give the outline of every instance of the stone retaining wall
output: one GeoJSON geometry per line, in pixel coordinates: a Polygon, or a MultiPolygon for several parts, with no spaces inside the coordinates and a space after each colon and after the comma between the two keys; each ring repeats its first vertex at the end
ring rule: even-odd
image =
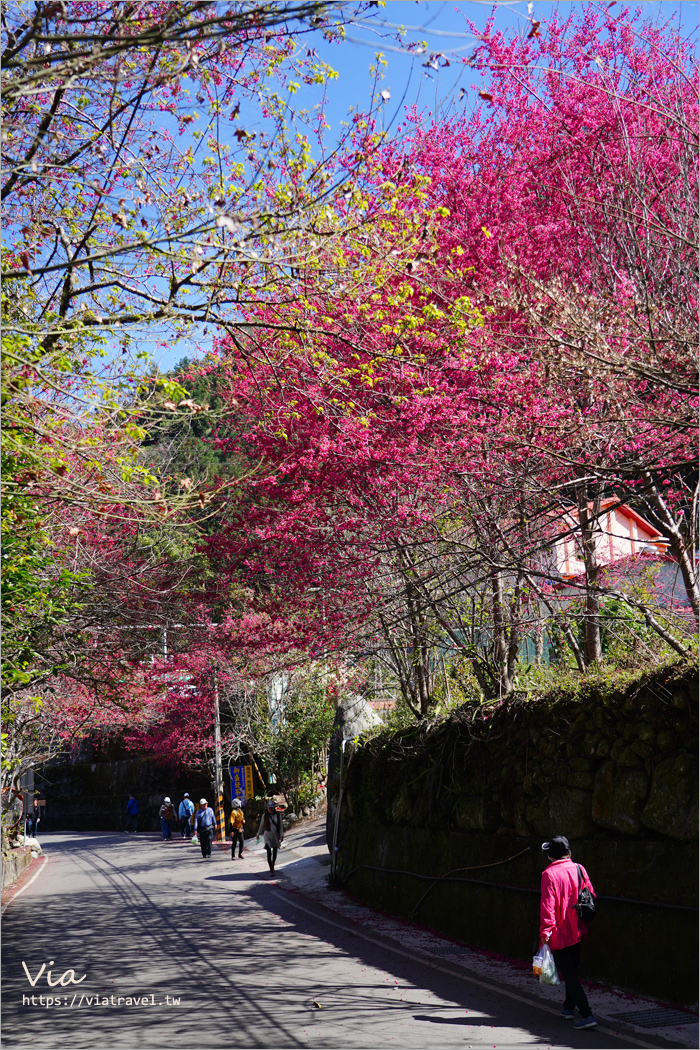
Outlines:
{"type": "Polygon", "coordinates": [[[130,793],[135,793],[140,805],[138,831],[160,831],[159,810],[165,795],[169,796],[177,806],[187,790],[196,805],[201,796],[213,801],[212,784],[200,774],[167,770],[145,758],[121,758],[116,760],[51,764],[37,772],[35,784],[38,795],[46,800],[46,806],[42,808],[40,832],[67,830],[124,831],[126,805],[130,793]]]}
{"type": "Polygon", "coordinates": [[[2,856],[1,883],[2,889],[12,884],[24,871],[28,867],[32,860],[31,849],[22,850],[14,850],[2,856]]]}
{"type": "MultiPolygon", "coordinates": [[[[338,873],[364,901],[407,916],[429,884],[410,875],[390,876],[368,868],[393,868],[436,877],[459,867],[481,868],[458,875],[472,882],[444,882],[432,889],[415,918],[483,948],[527,958],[536,942],[539,880],[543,864],[541,840],[555,833],[569,836],[575,857],[587,866],[598,893],[604,898],[585,957],[587,975],[632,990],[679,1002],[697,1000],[698,668],[682,664],[640,676],[622,689],[593,683],[573,696],[560,691],[529,702],[516,700],[493,709],[463,709],[441,723],[382,735],[359,747],[347,768],[339,838],[338,873]],[[522,858],[483,868],[525,851],[522,858]]],[[[333,811],[338,802],[338,779],[329,775],[329,798],[333,811]]]]}

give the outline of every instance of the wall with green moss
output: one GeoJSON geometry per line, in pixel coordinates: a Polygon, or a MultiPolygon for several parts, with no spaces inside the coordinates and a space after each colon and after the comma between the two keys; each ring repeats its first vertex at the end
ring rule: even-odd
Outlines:
{"type": "Polygon", "coordinates": [[[126,805],[130,793],[134,793],[140,802],[139,831],[160,831],[159,809],[166,794],[178,804],[187,790],[196,804],[200,797],[213,798],[211,782],[201,775],[166,769],[145,758],[121,758],[109,761],[95,755],[96,760],[49,764],[37,773],[35,783],[37,796],[46,800],[39,831],[78,830],[124,831],[126,805]]]}
{"type": "MultiPolygon", "coordinates": [[[[528,959],[537,941],[539,880],[545,861],[540,846],[542,838],[564,833],[592,877],[601,905],[584,958],[584,976],[680,1003],[697,1000],[698,668],[682,664],[642,675],[624,687],[590,683],[573,695],[559,690],[535,700],[516,699],[493,708],[462,709],[440,723],[379,736],[358,747],[346,771],[338,850],[338,873],[352,891],[372,905],[406,915],[486,949],[528,959]],[[432,888],[416,912],[416,904],[430,884],[411,875],[390,875],[370,867],[439,876],[455,868],[471,868],[432,888]]],[[[338,801],[338,782],[328,779],[331,804],[338,801]]]]}

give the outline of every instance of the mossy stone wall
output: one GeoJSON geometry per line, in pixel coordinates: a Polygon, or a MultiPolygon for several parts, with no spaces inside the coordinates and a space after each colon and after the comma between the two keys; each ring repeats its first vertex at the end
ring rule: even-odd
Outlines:
{"type": "Polygon", "coordinates": [[[186,790],[196,805],[201,796],[213,800],[212,786],[208,779],[199,774],[168,770],[145,758],[123,758],[107,761],[96,757],[95,761],[86,761],[48,765],[37,774],[35,783],[38,796],[46,799],[39,832],[66,830],[124,831],[126,806],[130,792],[136,796],[140,804],[139,831],[160,831],[159,812],[164,796],[170,796],[177,808],[186,790]]]}
{"type": "MultiPolygon", "coordinates": [[[[698,668],[684,663],[642,675],[624,687],[592,685],[573,696],[561,691],[528,702],[516,700],[493,709],[463,709],[441,723],[377,737],[357,749],[347,769],[339,835],[338,873],[364,901],[409,916],[429,883],[408,875],[393,876],[362,867],[390,868],[437,876],[462,866],[476,869],[458,874],[471,882],[444,882],[431,889],[414,918],[485,949],[527,959],[537,944],[539,878],[545,862],[540,846],[543,838],[564,833],[571,840],[574,857],[587,866],[602,903],[584,955],[583,975],[676,1002],[697,1000],[698,668]]],[[[329,779],[329,799],[337,804],[338,783],[329,779]]]]}

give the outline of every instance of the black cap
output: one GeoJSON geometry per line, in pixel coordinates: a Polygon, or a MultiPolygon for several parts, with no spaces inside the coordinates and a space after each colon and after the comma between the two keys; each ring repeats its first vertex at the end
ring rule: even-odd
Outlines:
{"type": "Polygon", "coordinates": [[[562,859],[566,854],[571,852],[569,843],[567,838],[563,836],[553,836],[550,840],[543,843],[542,848],[550,856],[555,859],[562,859]]]}

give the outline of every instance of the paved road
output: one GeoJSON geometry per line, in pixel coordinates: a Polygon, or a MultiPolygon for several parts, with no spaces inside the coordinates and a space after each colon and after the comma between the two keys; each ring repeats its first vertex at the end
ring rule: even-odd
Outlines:
{"type": "Polygon", "coordinates": [[[259,853],[231,863],[230,853],[219,852],[206,862],[196,847],[178,840],[165,844],[154,836],[64,833],[42,838],[48,861],[26,892],[10,903],[3,920],[3,1046],[27,1048],[219,1048],[449,1048],[578,1047],[606,1049],[635,1045],[634,1041],[596,1031],[578,1032],[536,1005],[473,985],[446,963],[439,967],[387,940],[347,926],[342,917],[285,888],[285,879],[270,881],[259,853]],[[48,988],[46,970],[54,982],[69,968],[82,983],[48,988]],[[43,962],[47,969],[36,979],[43,962]]]}

